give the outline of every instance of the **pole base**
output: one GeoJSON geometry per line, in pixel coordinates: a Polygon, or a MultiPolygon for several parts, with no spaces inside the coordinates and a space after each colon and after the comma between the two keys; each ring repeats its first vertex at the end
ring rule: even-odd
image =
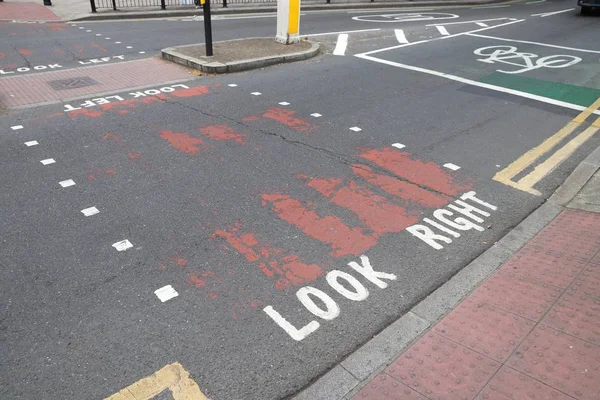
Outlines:
{"type": "Polygon", "coordinates": [[[48,6],[52,6],[52,4],[51,0],[44,0],[43,3],[43,5],[48,6]]]}
{"type": "Polygon", "coordinates": [[[278,34],[275,39],[277,43],[278,42],[284,44],[292,44],[300,42],[300,38],[299,35],[295,34],[291,35],[290,34],[282,35],[278,34]]]}

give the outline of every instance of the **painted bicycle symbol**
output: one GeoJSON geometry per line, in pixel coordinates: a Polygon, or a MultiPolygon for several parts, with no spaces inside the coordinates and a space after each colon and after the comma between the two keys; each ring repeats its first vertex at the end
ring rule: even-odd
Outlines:
{"type": "Polygon", "coordinates": [[[496,70],[499,72],[510,74],[517,74],[541,68],[565,68],[580,62],[581,58],[569,55],[553,55],[539,58],[537,54],[521,52],[517,52],[517,48],[512,46],[504,46],[492,46],[480,48],[474,51],[474,54],[485,57],[477,60],[478,61],[491,64],[500,63],[521,67],[520,69],[512,71],[496,70]]]}

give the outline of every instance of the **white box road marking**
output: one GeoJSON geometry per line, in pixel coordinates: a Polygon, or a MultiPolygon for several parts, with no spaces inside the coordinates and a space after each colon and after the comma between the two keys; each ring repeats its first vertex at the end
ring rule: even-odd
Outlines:
{"type": "Polygon", "coordinates": [[[59,182],[60,185],[64,188],[72,186],[76,184],[72,179],[68,179],[70,180],[67,180],[59,182]]]}
{"type": "Polygon", "coordinates": [[[443,165],[446,168],[450,169],[454,171],[459,170],[461,167],[451,163],[447,163],[443,165]]]}
{"type": "Polygon", "coordinates": [[[402,29],[395,29],[395,35],[399,43],[405,44],[409,43],[402,29]]]}
{"type": "Polygon", "coordinates": [[[133,245],[129,242],[130,241],[126,239],[121,241],[120,241],[113,244],[112,247],[113,247],[118,251],[124,251],[128,249],[133,247],[133,245]]]}
{"type": "Polygon", "coordinates": [[[178,293],[170,284],[159,289],[154,292],[155,294],[163,303],[173,298],[178,296],[178,293]]]}
{"type": "Polygon", "coordinates": [[[448,36],[450,35],[446,28],[443,26],[436,26],[437,29],[441,35],[448,36]]]}
{"type": "Polygon", "coordinates": [[[95,207],[90,207],[82,210],[81,211],[86,217],[94,215],[99,213],[99,210],[95,207]]]}

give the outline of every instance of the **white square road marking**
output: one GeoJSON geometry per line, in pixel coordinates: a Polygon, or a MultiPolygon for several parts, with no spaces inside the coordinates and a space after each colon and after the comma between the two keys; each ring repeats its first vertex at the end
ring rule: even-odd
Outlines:
{"type": "Polygon", "coordinates": [[[45,159],[40,161],[43,165],[47,165],[54,164],[56,161],[54,159],[50,158],[49,159],[45,159]]]}
{"type": "Polygon", "coordinates": [[[454,171],[459,170],[461,167],[451,163],[447,163],[443,165],[444,167],[454,171]]]}
{"type": "Polygon", "coordinates": [[[255,96],[259,96],[263,94],[259,92],[252,92],[251,94],[255,96]]]}
{"type": "Polygon", "coordinates": [[[167,285],[153,292],[155,293],[155,294],[163,303],[173,298],[178,296],[178,292],[170,285],[167,285]]]}
{"type": "Polygon", "coordinates": [[[59,182],[60,185],[64,188],[72,186],[76,184],[72,179],[68,179],[70,180],[67,180],[59,182]]]}
{"type": "Polygon", "coordinates": [[[36,141],[30,141],[23,143],[28,147],[34,146],[40,144],[36,141]]]}
{"type": "Polygon", "coordinates": [[[317,118],[322,117],[322,115],[318,113],[314,113],[310,115],[314,117],[317,118]]]}
{"type": "Polygon", "coordinates": [[[401,149],[407,147],[403,144],[399,143],[395,143],[391,145],[396,148],[401,149]]]}
{"type": "Polygon", "coordinates": [[[352,127],[348,129],[352,130],[350,131],[358,132],[362,131],[362,129],[358,127],[352,127]]]}
{"type": "Polygon", "coordinates": [[[118,251],[124,251],[128,249],[133,247],[133,245],[129,242],[130,241],[126,239],[124,240],[123,240],[113,244],[112,247],[113,247],[118,251]]]}
{"type": "Polygon", "coordinates": [[[81,211],[86,217],[94,215],[99,213],[99,210],[95,207],[90,207],[82,210],[81,211]]]}
{"type": "Polygon", "coordinates": [[[11,129],[14,130],[18,130],[23,129],[23,126],[21,125],[15,125],[17,126],[12,126],[11,129]]]}

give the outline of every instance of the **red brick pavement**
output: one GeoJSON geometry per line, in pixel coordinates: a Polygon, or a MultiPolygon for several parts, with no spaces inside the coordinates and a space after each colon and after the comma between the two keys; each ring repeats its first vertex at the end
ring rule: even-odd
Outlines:
{"type": "Polygon", "coordinates": [[[22,2],[16,3],[0,2],[0,20],[14,20],[37,21],[60,21],[61,19],[52,12],[48,7],[44,6],[42,0],[36,3],[34,2],[28,3],[22,2]]]}
{"type": "Polygon", "coordinates": [[[139,86],[158,85],[165,82],[193,77],[187,69],[178,65],[155,58],[139,60],[87,67],[68,69],[42,73],[34,73],[8,77],[0,79],[0,105],[9,108],[40,103],[67,99],[111,91],[116,91],[139,86]],[[99,83],[93,85],[75,89],[55,90],[48,82],[78,77],[88,77],[99,83]]]}
{"type": "Polygon", "coordinates": [[[390,365],[372,380],[355,396],[354,400],[374,399],[489,400],[551,399],[555,400],[578,399],[587,400],[600,399],[600,214],[568,210],[562,213],[427,333],[413,344],[390,365]]]}

